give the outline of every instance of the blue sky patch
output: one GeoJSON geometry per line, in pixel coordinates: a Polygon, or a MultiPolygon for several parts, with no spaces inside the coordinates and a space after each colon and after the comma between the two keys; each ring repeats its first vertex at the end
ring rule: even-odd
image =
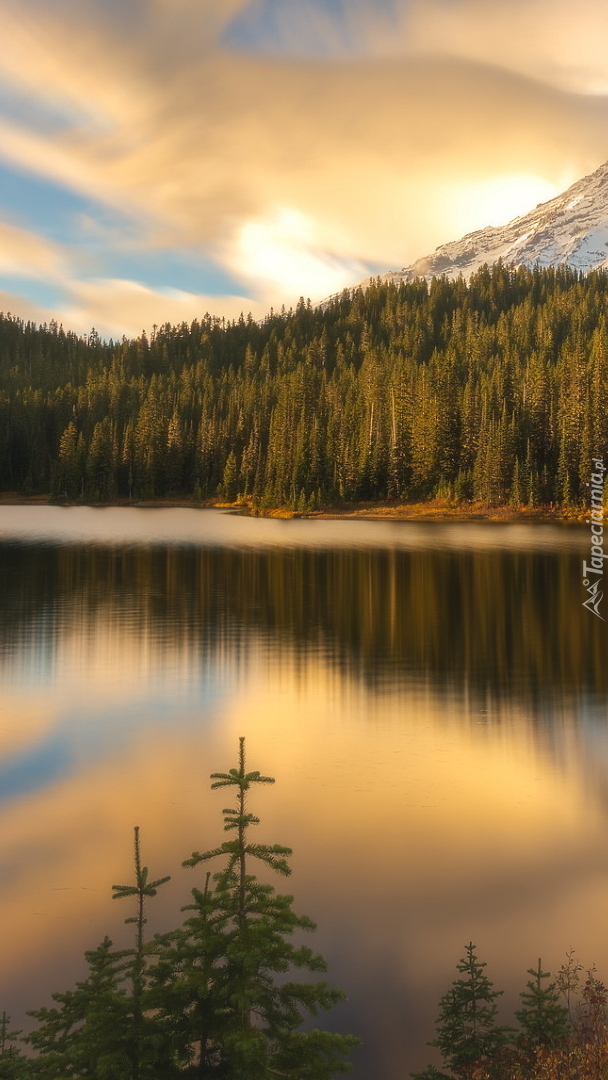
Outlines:
{"type": "Polygon", "coordinates": [[[372,15],[375,20],[395,20],[395,0],[375,0],[371,5],[365,0],[309,0],[304,4],[285,5],[285,0],[254,0],[231,24],[224,35],[224,44],[239,51],[273,53],[302,58],[317,59],[365,55],[367,51],[366,35],[362,24],[358,26],[358,13],[372,15]],[[322,29],[331,25],[331,39],[322,29]]]}
{"type": "MultiPolygon", "coordinates": [[[[193,249],[156,249],[145,247],[137,241],[136,227],[131,219],[62,186],[2,163],[0,167],[0,192],[4,220],[72,250],[70,254],[79,261],[82,277],[130,279],[155,290],[171,289],[210,295],[243,294],[243,287],[214,261],[193,249]]],[[[25,292],[33,302],[53,307],[65,298],[60,287],[50,282],[45,283],[21,276],[3,275],[0,279],[0,289],[25,292]]]]}
{"type": "Polygon", "coordinates": [[[76,123],[91,122],[91,113],[83,106],[79,107],[74,103],[60,102],[58,98],[34,96],[26,93],[13,83],[9,85],[0,77],[0,113],[7,122],[25,127],[29,130],[47,135],[58,133],[70,128],[76,123]]]}
{"type": "MultiPolygon", "coordinates": [[[[81,215],[94,216],[97,220],[101,217],[99,204],[62,185],[4,162],[0,164],[0,193],[3,217],[14,224],[30,230],[62,244],[81,241],[81,215]]],[[[108,225],[118,224],[127,220],[123,215],[112,215],[105,207],[101,207],[101,215],[108,225]]]]}
{"type": "Polygon", "coordinates": [[[127,278],[157,289],[176,289],[192,293],[199,293],[213,296],[243,293],[243,289],[236,280],[215,263],[206,259],[195,251],[181,250],[162,250],[156,250],[106,255],[103,260],[103,276],[127,278]]]}
{"type": "Polygon", "coordinates": [[[51,282],[38,279],[21,276],[4,275],[0,274],[0,291],[17,294],[26,294],[32,302],[43,307],[60,310],[66,302],[66,295],[64,290],[51,282]]]}

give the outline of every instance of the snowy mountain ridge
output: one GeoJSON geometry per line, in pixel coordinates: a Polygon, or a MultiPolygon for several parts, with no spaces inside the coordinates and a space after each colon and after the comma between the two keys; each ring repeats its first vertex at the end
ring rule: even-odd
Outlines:
{"type": "Polygon", "coordinates": [[[461,239],[440,246],[433,253],[400,270],[390,271],[380,276],[381,282],[397,284],[419,278],[430,280],[433,276],[469,277],[484,264],[490,265],[500,260],[509,265],[544,268],[565,265],[585,273],[591,270],[608,269],[608,161],[593,173],[579,180],[564,192],[503,226],[485,228],[466,235],[461,239]]]}

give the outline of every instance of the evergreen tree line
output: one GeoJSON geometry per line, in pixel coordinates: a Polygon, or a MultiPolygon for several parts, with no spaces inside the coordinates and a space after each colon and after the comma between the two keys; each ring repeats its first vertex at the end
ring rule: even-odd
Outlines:
{"type": "Polygon", "coordinates": [[[213,876],[207,871],[202,887],[194,886],[182,926],[170,933],[146,937],[146,904],[170,878],[151,879],[141,860],[139,829],[135,828],[133,882],[113,887],[113,899],[132,901],[133,907],[125,922],[135,927],[133,948],[115,949],[107,935],[97,948],[85,954],[89,974],[71,990],[53,994],[53,1005],[28,1013],[37,1023],[28,1036],[9,1030],[10,1018],[3,1012],[0,1024],[0,1080],[171,1080],[177,1078],[199,1080],[326,1080],[351,1068],[346,1058],[359,1039],[320,1030],[301,1031],[302,1021],[330,1008],[345,997],[324,980],[293,982],[292,972],[300,970],[317,975],[326,971],[324,958],[296,940],[316,927],[311,919],[293,912],[292,898],[259,881],[249,866],[254,859],[283,876],[289,875],[290,848],[257,843],[249,832],[260,821],[248,810],[247,797],[252,785],[274,783],[274,779],[246,769],[244,738],[240,740],[238,766],[227,773],[212,773],[212,788],[235,788],[235,807],[223,810],[224,830],[235,836],[209,851],[193,853],[182,865],[192,868],[219,858],[225,863],[213,876]],[[30,1044],[29,1054],[20,1049],[21,1042],[30,1044]]]}
{"type": "Polygon", "coordinates": [[[0,490],[22,492],[51,492],[55,498],[86,501],[174,496],[198,500],[246,498],[256,505],[305,509],[343,501],[446,498],[489,503],[577,505],[584,501],[591,460],[608,446],[608,277],[600,271],[584,277],[571,269],[515,270],[499,264],[481,269],[468,283],[441,278],[398,285],[375,282],[314,309],[304,301],[257,324],[251,317],[228,323],[210,316],[117,343],[79,337],[54,325],[39,328],[10,316],[0,316],[0,490]]]}
{"type": "Polygon", "coordinates": [[[543,971],[541,958],[535,968],[528,969],[529,978],[515,1014],[518,1028],[497,1023],[497,1000],[504,991],[497,991],[484,971],[486,963],[479,961],[472,941],[457,965],[459,976],[440,1000],[435,1039],[429,1044],[440,1051],[445,1072],[432,1065],[414,1076],[414,1080],[604,1080],[608,1074],[608,988],[600,981],[594,967],[586,971],[571,949],[553,982],[549,972],[543,971]]]}

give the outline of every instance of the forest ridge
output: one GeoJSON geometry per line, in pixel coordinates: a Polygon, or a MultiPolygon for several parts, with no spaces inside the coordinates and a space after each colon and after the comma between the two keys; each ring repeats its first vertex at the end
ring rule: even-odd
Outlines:
{"type": "Polygon", "coordinates": [[[374,282],[315,308],[301,300],[294,311],[271,313],[261,324],[250,317],[231,322],[208,316],[180,326],[165,325],[133,340],[103,342],[94,331],[85,339],[54,325],[39,327],[9,315],[0,317],[0,491],[28,494],[50,493],[55,499],[101,501],[171,496],[199,500],[246,498],[259,507],[304,510],[359,500],[473,500],[487,504],[584,506],[592,456],[601,456],[608,443],[608,277],[602,271],[583,275],[570,269],[515,269],[499,264],[479,270],[469,281],[438,279],[401,284],[374,282]]]}

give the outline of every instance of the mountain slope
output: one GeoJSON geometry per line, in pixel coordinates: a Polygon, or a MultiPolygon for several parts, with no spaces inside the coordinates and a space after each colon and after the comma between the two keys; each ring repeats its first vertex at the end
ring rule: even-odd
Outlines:
{"type": "Polygon", "coordinates": [[[398,271],[392,271],[380,276],[383,282],[406,282],[418,277],[428,278],[443,275],[453,279],[461,274],[467,278],[486,262],[489,266],[500,259],[507,264],[547,267],[566,265],[586,273],[593,269],[608,269],[608,161],[591,174],[578,181],[563,193],[504,226],[487,228],[470,233],[461,239],[438,247],[435,252],[398,271]]]}

